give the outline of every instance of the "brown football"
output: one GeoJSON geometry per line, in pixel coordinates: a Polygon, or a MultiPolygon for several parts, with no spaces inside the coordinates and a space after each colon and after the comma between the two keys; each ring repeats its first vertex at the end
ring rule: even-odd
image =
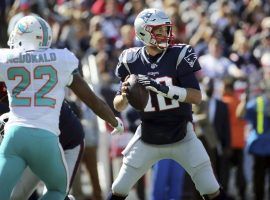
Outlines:
{"type": "Polygon", "coordinates": [[[131,74],[127,80],[129,83],[127,97],[128,100],[130,105],[136,109],[136,110],[143,111],[147,104],[149,97],[149,93],[147,89],[137,81],[137,76],[133,74],[131,74]]]}

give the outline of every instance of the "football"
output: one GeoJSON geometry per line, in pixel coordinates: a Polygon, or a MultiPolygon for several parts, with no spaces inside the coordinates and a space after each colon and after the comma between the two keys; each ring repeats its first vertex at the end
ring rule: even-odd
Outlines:
{"type": "Polygon", "coordinates": [[[129,102],[129,104],[137,110],[142,111],[143,111],[147,104],[149,97],[149,93],[147,89],[145,87],[138,83],[137,78],[137,76],[133,74],[131,74],[128,78],[127,80],[129,84],[128,89],[127,98],[129,102]]]}

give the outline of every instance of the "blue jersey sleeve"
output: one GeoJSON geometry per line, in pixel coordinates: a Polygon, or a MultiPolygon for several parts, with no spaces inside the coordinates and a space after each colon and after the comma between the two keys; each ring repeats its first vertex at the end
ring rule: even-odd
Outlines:
{"type": "Polygon", "coordinates": [[[178,62],[180,63],[177,64],[178,76],[180,77],[185,76],[189,74],[193,73],[201,69],[201,67],[198,61],[197,56],[194,51],[194,50],[191,46],[187,45],[180,53],[178,58],[178,62]]]}
{"type": "Polygon", "coordinates": [[[129,73],[125,66],[123,62],[123,56],[124,52],[123,51],[119,57],[119,60],[117,66],[116,65],[115,75],[119,78],[120,78],[121,81],[120,82],[119,87],[117,91],[116,95],[120,95],[121,93],[122,81],[123,83],[126,77],[129,73]]]}
{"type": "Polygon", "coordinates": [[[129,74],[124,65],[124,64],[119,62],[117,66],[115,71],[115,75],[120,78],[120,79],[123,83],[127,75],[129,75],[129,74]]]}
{"type": "Polygon", "coordinates": [[[194,73],[189,73],[191,74],[188,74],[184,76],[180,77],[180,81],[179,79],[181,87],[186,88],[193,88],[199,90],[200,90],[199,82],[198,81],[194,73]]]}
{"type": "Polygon", "coordinates": [[[129,73],[124,63],[124,57],[125,51],[123,51],[119,57],[117,67],[116,65],[115,75],[120,78],[122,82],[124,81],[127,75],[129,75],[129,73]]]}

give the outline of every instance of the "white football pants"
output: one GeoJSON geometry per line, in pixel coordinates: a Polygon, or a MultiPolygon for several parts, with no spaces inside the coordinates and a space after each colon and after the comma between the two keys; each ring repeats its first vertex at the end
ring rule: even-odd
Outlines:
{"type": "Polygon", "coordinates": [[[130,190],[137,181],[143,175],[151,168],[153,164],[162,159],[172,159],[178,162],[187,172],[191,177],[197,189],[201,195],[212,194],[218,191],[220,187],[214,175],[209,157],[203,145],[194,132],[192,123],[188,123],[187,128],[187,133],[184,139],[178,142],[172,144],[158,145],[146,144],[140,140],[141,130],[139,125],[135,134],[123,152],[124,157],[122,166],[118,175],[112,186],[112,191],[114,194],[118,194],[122,196],[127,196],[130,190]]]}

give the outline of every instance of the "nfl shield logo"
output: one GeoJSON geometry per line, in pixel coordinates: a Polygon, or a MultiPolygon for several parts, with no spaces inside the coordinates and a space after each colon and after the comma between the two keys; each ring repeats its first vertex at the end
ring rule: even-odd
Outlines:
{"type": "Polygon", "coordinates": [[[151,65],[151,69],[153,69],[157,68],[158,65],[154,63],[152,64],[151,65]]]}

